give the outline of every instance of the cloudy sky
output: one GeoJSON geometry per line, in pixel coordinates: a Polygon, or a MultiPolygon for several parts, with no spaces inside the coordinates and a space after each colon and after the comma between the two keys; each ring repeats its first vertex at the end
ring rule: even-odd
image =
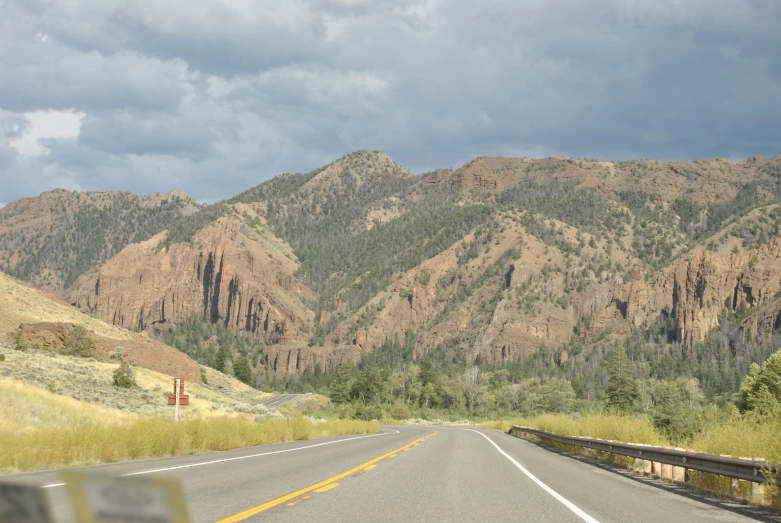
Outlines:
{"type": "Polygon", "coordinates": [[[478,155],[685,159],[718,157],[781,156],[781,2],[776,0],[205,0],[0,0],[0,204],[57,187],[82,190],[127,190],[144,193],[181,189],[206,202],[227,197],[282,172],[310,170],[357,149],[383,150],[416,172],[459,165],[478,155]]]}

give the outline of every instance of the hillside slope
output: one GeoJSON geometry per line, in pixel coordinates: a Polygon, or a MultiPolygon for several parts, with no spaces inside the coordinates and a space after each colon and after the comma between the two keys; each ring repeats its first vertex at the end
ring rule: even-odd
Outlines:
{"type": "Polygon", "coordinates": [[[126,360],[129,364],[150,369],[172,376],[179,376],[190,382],[201,382],[200,365],[183,353],[145,335],[119,328],[87,315],[51,296],[46,296],[38,290],[0,272],[0,338],[6,346],[15,345],[22,347],[41,348],[59,352],[66,350],[66,339],[75,328],[81,328],[91,343],[91,353],[95,358],[118,365],[120,359],[126,360]]]}
{"type": "Polygon", "coordinates": [[[145,240],[177,219],[195,212],[199,206],[194,199],[182,192],[139,196],[124,192],[84,193],[56,190],[31,198],[26,198],[0,208],[0,271],[34,283],[38,287],[58,291],[70,286],[80,275],[96,268],[129,244],[145,240]]]}

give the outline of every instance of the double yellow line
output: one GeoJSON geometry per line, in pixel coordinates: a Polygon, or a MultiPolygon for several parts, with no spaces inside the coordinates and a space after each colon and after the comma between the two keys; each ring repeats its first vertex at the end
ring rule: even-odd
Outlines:
{"type": "Polygon", "coordinates": [[[439,432],[434,432],[418,439],[400,448],[382,455],[354,468],[328,479],[313,485],[278,498],[258,506],[221,520],[216,523],[233,523],[238,522],[293,499],[299,496],[318,489],[371,466],[384,459],[394,456],[399,452],[405,451],[412,447],[429,438],[435,436],[439,432]]]}

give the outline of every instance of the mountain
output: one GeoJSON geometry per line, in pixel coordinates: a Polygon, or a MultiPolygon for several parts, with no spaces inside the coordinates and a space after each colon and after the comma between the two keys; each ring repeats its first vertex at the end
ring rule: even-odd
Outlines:
{"type": "Polygon", "coordinates": [[[251,358],[259,373],[265,368],[279,375],[296,375],[313,369],[333,369],[341,360],[355,362],[390,346],[404,345],[419,353],[505,364],[540,353],[557,365],[584,365],[589,354],[662,322],[671,326],[668,336],[690,352],[716,329],[727,312],[741,321],[732,337],[756,339],[781,326],[779,235],[781,228],[781,158],[754,157],[736,162],[720,159],[687,162],[637,161],[615,163],[586,159],[477,158],[460,168],[415,175],[383,153],[360,151],[312,172],[281,175],[231,198],[174,220],[142,241],[128,244],[94,271],[85,271],[61,296],[83,310],[117,326],[171,336],[209,364],[218,357],[209,338],[243,337],[240,353],[251,358]]]}
{"type": "Polygon", "coordinates": [[[190,215],[198,209],[198,203],[183,192],[138,196],[126,192],[88,193],[54,190],[33,198],[25,198],[0,209],[0,271],[33,283],[39,287],[59,291],[70,286],[80,275],[96,268],[116,254],[129,244],[145,240],[180,217],[190,215]]]}

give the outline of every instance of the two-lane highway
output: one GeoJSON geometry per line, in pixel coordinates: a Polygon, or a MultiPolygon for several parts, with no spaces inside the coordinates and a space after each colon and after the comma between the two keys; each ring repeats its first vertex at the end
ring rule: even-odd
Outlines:
{"type": "MultiPolygon", "coordinates": [[[[398,522],[421,521],[465,522],[480,521],[549,522],[713,522],[781,521],[765,512],[671,492],[669,488],[608,470],[542,448],[529,442],[495,431],[463,427],[385,426],[382,434],[331,438],[188,457],[94,467],[115,474],[156,474],[177,478],[182,482],[193,521],[203,523],[248,521],[255,522],[398,522]]],[[[64,487],[58,486],[59,473],[48,472],[14,476],[18,481],[50,486],[47,490],[60,522],[73,521],[64,487]]]]}
{"type": "Polygon", "coordinates": [[[275,409],[279,407],[296,399],[301,396],[305,396],[302,394],[280,394],[264,400],[259,402],[270,409],[275,409]]]}

